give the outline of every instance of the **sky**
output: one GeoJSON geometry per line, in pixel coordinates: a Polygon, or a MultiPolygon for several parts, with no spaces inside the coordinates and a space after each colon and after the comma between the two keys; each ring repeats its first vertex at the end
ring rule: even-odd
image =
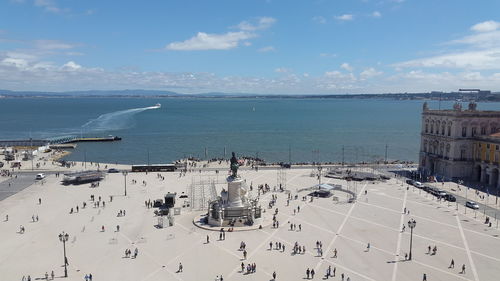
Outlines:
{"type": "Polygon", "coordinates": [[[53,91],[144,89],[165,90],[191,94],[212,92],[270,94],[346,94],[455,91],[461,88],[477,88],[500,92],[500,0],[232,0],[127,0],[113,1],[91,0],[0,0],[0,89],[10,90],[53,91]]]}

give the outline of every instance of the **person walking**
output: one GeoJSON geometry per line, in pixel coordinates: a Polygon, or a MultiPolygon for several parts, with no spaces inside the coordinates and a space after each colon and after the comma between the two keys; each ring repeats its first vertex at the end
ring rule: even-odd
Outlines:
{"type": "Polygon", "coordinates": [[[370,249],[370,243],[368,243],[367,246],[367,253],[370,249]]]}
{"type": "Polygon", "coordinates": [[[273,279],[273,281],[277,280],[276,279],[276,275],[277,277],[275,270],[272,275],[273,279]]]}
{"type": "Polygon", "coordinates": [[[462,266],[462,269],[461,274],[465,274],[465,271],[466,267],[464,263],[462,266]]]}
{"type": "Polygon", "coordinates": [[[183,267],[182,263],[179,263],[178,272],[179,274],[179,272],[183,272],[183,267]]]}
{"type": "Polygon", "coordinates": [[[306,274],[307,279],[310,279],[310,269],[308,268],[307,267],[306,274]]]}
{"type": "Polygon", "coordinates": [[[311,278],[314,279],[315,271],[316,270],[312,269],[311,270],[310,274],[311,272],[311,278]]]}
{"type": "Polygon", "coordinates": [[[334,252],[334,254],[333,258],[337,258],[337,249],[335,248],[333,252],[334,252]]]}
{"type": "Polygon", "coordinates": [[[427,277],[425,272],[423,275],[423,277],[422,281],[427,281],[427,277]]]}
{"type": "Polygon", "coordinates": [[[449,268],[454,268],[454,259],[452,259],[450,264],[449,268]]]}

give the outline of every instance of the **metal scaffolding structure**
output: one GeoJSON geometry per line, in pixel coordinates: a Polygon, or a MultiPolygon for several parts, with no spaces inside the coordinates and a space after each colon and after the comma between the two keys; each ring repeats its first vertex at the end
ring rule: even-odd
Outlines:
{"type": "Polygon", "coordinates": [[[224,184],[225,182],[219,180],[218,176],[204,176],[193,176],[192,181],[189,187],[189,191],[188,193],[190,201],[190,211],[200,211],[207,210],[209,202],[217,198],[216,185],[219,184],[224,184]]]}
{"type": "Polygon", "coordinates": [[[277,171],[277,186],[278,190],[281,186],[281,189],[286,190],[286,186],[287,182],[286,177],[286,171],[284,168],[280,167],[277,171]]]}

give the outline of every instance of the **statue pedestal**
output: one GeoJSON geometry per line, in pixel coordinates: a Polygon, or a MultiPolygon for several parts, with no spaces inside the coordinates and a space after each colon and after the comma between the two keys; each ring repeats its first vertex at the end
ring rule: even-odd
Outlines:
{"type": "Polygon", "coordinates": [[[262,210],[260,206],[258,206],[258,199],[249,199],[247,187],[244,180],[237,176],[230,176],[226,178],[227,184],[227,192],[224,188],[217,200],[210,201],[207,214],[207,221],[210,226],[245,227],[251,226],[257,223],[259,226],[262,222],[262,210]]]}
{"type": "Polygon", "coordinates": [[[243,181],[240,177],[236,177],[230,176],[227,179],[228,185],[227,198],[226,207],[244,207],[243,203],[242,198],[245,194],[245,193],[242,186],[243,186],[243,181]]]}

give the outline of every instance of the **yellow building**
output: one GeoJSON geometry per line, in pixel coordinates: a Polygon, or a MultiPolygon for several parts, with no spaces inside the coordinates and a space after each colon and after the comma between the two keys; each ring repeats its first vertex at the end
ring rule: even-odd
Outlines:
{"type": "Polygon", "coordinates": [[[474,143],[473,147],[474,155],[474,166],[473,173],[474,179],[490,186],[498,188],[500,184],[500,133],[495,133],[490,135],[478,137],[474,143]]]}

